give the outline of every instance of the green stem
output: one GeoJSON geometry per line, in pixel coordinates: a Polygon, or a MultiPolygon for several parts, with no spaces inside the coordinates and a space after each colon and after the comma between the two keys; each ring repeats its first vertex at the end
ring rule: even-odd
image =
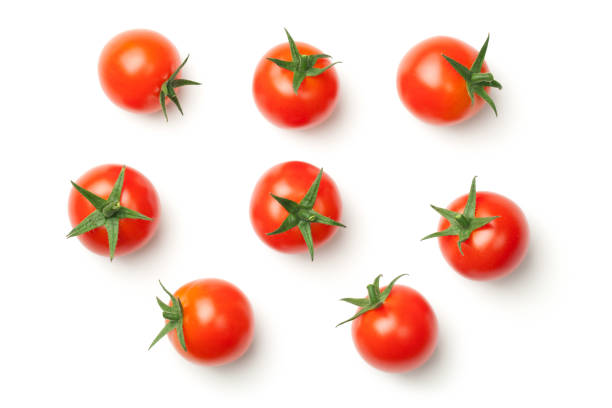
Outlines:
{"type": "Polygon", "coordinates": [[[369,299],[371,304],[375,304],[379,302],[380,298],[380,293],[376,288],[374,285],[371,284],[367,286],[368,294],[369,299]]]}
{"type": "Polygon", "coordinates": [[[180,316],[181,315],[177,312],[163,312],[162,314],[165,319],[172,320],[179,320],[180,316]]]}
{"type": "Polygon", "coordinates": [[[467,228],[469,225],[469,220],[462,214],[457,214],[455,217],[458,222],[464,227],[467,228]]]}
{"type": "Polygon", "coordinates": [[[121,207],[120,203],[118,200],[114,200],[109,202],[102,208],[102,214],[107,218],[111,217],[117,213],[121,207]]]}
{"type": "Polygon", "coordinates": [[[493,81],[494,79],[493,75],[490,73],[473,73],[471,79],[473,84],[474,83],[480,83],[493,81]]]}
{"type": "Polygon", "coordinates": [[[302,220],[308,222],[313,222],[316,218],[312,213],[310,210],[304,209],[300,209],[297,213],[296,215],[302,220]]]}

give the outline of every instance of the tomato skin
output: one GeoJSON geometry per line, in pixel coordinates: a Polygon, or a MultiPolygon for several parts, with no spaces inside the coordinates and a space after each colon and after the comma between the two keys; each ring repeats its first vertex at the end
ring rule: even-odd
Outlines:
{"type": "MultiPolygon", "coordinates": [[[[159,222],[160,205],[158,195],[153,185],[144,175],[131,167],[127,167],[125,172],[123,189],[120,199],[121,205],[152,218],[152,220],[123,219],[119,220],[119,232],[115,256],[128,254],[145,245],[155,233],[159,222]]],[[[122,165],[108,164],[93,168],[80,177],[75,183],[105,199],[109,196],[121,170],[122,165]]],[[[74,187],[69,194],[68,209],[69,217],[73,228],[96,209],[74,187]]],[[[105,228],[100,227],[78,236],[83,245],[93,252],[105,256],[109,256],[108,236],[105,228]]]]}
{"type": "MultiPolygon", "coordinates": [[[[337,73],[334,66],[316,77],[306,77],[295,95],[293,89],[293,72],[282,68],[267,59],[272,58],[291,61],[291,54],[289,44],[285,43],[277,46],[268,51],[260,61],[256,68],[253,83],[253,93],[256,104],[261,113],[271,122],[277,126],[284,128],[303,128],[312,127],[326,120],[332,113],[337,103],[339,88],[337,73]]],[[[299,53],[305,55],[321,54],[321,51],[305,43],[296,42],[299,53]]],[[[314,67],[323,68],[331,63],[328,59],[318,59],[314,67]]]]}
{"type": "MultiPolygon", "coordinates": [[[[319,169],[307,163],[298,161],[292,161],[279,164],[268,170],[258,181],[252,194],[250,206],[250,214],[251,222],[256,233],[261,240],[272,248],[282,252],[291,253],[307,251],[307,247],[298,227],[277,235],[265,235],[279,227],[287,216],[287,212],[277,201],[273,199],[270,193],[295,201],[299,203],[304,196],[319,173],[319,169]]],[[[316,201],[313,209],[323,215],[339,221],[341,214],[342,206],[339,191],[334,181],[324,172],[322,176],[316,201]]],[[[315,248],[329,239],[337,231],[337,227],[316,223],[310,224],[315,248]]]]}
{"type": "Polygon", "coordinates": [[[183,308],[183,329],[187,351],[184,351],[180,344],[175,330],[171,331],[168,335],[177,352],[190,361],[208,365],[220,365],[229,363],[241,357],[248,349],[252,341],[254,329],[252,308],[246,296],[234,285],[226,281],[218,279],[201,279],[186,284],[177,290],[174,295],[180,300],[183,308]]]}
{"type": "MultiPolygon", "coordinates": [[[[442,253],[447,262],[460,274],[473,280],[488,280],[500,278],[509,274],[519,265],[526,255],[529,239],[529,231],[527,221],[522,211],[513,201],[499,194],[488,192],[476,192],[476,217],[500,216],[498,218],[473,232],[468,240],[461,244],[464,255],[459,252],[457,244],[458,236],[447,236],[438,238],[439,245],[442,253]]],[[[452,202],[447,208],[452,211],[462,212],[469,196],[465,195],[452,202]]],[[[442,217],[437,230],[441,231],[449,227],[449,222],[442,217]]]]}
{"type": "Polygon", "coordinates": [[[146,113],[155,112],[161,110],[159,96],[162,84],[168,79],[179,66],[181,62],[178,50],[169,40],[157,32],[149,30],[138,29],[123,32],[111,39],[103,49],[99,59],[98,68],[99,77],[102,88],[111,101],[121,108],[134,112],[146,113]]]}
{"type": "Polygon", "coordinates": [[[365,313],[352,322],[352,335],[355,346],[362,357],[371,365],[381,370],[391,372],[402,372],[414,369],[426,362],[434,352],[437,341],[438,326],[436,317],[431,307],[424,297],[414,289],[400,285],[394,285],[389,296],[381,306],[365,313]]]}
{"type": "MultiPolygon", "coordinates": [[[[442,53],[469,68],[477,57],[478,51],[469,45],[457,39],[450,37],[439,36],[427,39],[413,47],[403,58],[399,66],[397,77],[397,87],[400,98],[405,106],[418,118],[429,123],[439,125],[449,125],[458,123],[468,119],[477,113],[484,105],[484,101],[479,96],[475,96],[472,104],[466,86],[466,82],[461,76],[442,56],[442,53]]],[[[480,72],[488,72],[488,68],[485,62],[480,72]]],[[[483,88],[489,93],[489,87],[483,88]]]]}

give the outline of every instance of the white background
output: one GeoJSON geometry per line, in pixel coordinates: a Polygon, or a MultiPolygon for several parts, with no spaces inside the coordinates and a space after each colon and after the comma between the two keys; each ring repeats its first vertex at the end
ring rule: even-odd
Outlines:
{"type": "Polygon", "coordinates": [[[6,407],[31,406],[293,406],[370,405],[502,407],[566,402],[589,406],[609,405],[612,286],[610,254],[610,76],[611,64],[609,15],[595,2],[446,2],[225,1],[188,3],[150,0],[141,2],[16,2],[3,6],[1,26],[1,179],[2,335],[0,339],[1,396],[6,407]],[[501,115],[496,119],[488,107],[467,123],[445,129],[421,123],[402,107],[394,87],[397,64],[412,45],[435,34],[452,35],[479,49],[488,32],[492,34],[486,62],[505,89],[491,91],[501,115]],[[69,181],[102,163],[124,163],[139,169],[156,185],[164,209],[158,234],[146,249],[113,261],[90,253],[75,239],[66,240],[69,181]],[[418,241],[437,227],[438,217],[428,204],[445,205],[468,190],[473,175],[479,175],[477,188],[505,194],[521,206],[529,220],[532,240],[526,260],[511,277],[485,284],[464,279],[446,266],[435,241],[418,241]],[[254,235],[248,217],[249,196],[259,176],[272,165],[297,158],[325,168],[340,188],[345,210],[342,221],[349,226],[316,252],[313,264],[306,254],[284,255],[267,248],[254,235]],[[239,362],[217,369],[184,362],[165,339],[147,353],[147,346],[164,323],[154,297],[162,294],[157,279],[172,289],[200,277],[221,277],[238,285],[251,300],[256,316],[256,335],[251,349],[239,362]],[[333,327],[355,311],[339,297],[366,295],[365,286],[380,272],[384,282],[403,272],[411,275],[401,280],[426,296],[439,316],[439,347],[427,365],[401,376],[379,372],[362,361],[353,346],[349,326],[333,327]],[[340,105],[327,123],[308,131],[281,130],[268,123],[255,108],[251,93],[252,74],[260,57],[271,47],[286,40],[282,28],[287,27],[296,40],[309,42],[343,62],[337,68],[341,83],[340,105]],[[204,85],[180,90],[185,117],[171,107],[167,124],[159,114],[141,116],[121,111],[104,96],[97,79],[97,59],[102,48],[113,35],[130,28],[153,28],[168,37],[189,60],[183,75],[204,85]]]}

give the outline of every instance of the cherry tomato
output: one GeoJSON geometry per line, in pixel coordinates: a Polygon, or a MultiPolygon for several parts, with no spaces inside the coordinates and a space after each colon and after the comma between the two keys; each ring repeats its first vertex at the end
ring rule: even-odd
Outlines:
{"type": "MultiPolygon", "coordinates": [[[[479,280],[486,280],[500,278],[509,274],[520,264],[527,252],[529,237],[528,224],[522,211],[513,201],[501,195],[489,192],[476,192],[476,217],[499,216],[483,227],[474,231],[468,240],[462,243],[463,256],[459,251],[457,244],[458,237],[448,236],[439,238],[439,245],[445,259],[457,272],[469,278],[479,280]]],[[[467,200],[467,195],[459,198],[451,203],[448,207],[451,211],[459,212],[463,211],[467,200]]],[[[441,231],[451,226],[447,219],[441,218],[438,229],[441,231]]]]}
{"type": "Polygon", "coordinates": [[[159,33],[149,30],[130,30],[117,35],[107,43],[101,54],[98,67],[100,80],[103,90],[113,102],[124,109],[136,112],[154,112],[161,109],[159,95],[162,85],[179,66],[181,62],[178,51],[170,41],[159,33]]]}
{"type": "MultiPolygon", "coordinates": [[[[307,163],[298,161],[292,161],[279,164],[268,170],[258,181],[252,194],[250,209],[250,216],[253,227],[257,235],[264,243],[277,250],[288,253],[304,251],[308,249],[303,234],[297,226],[279,234],[268,235],[277,230],[289,215],[288,211],[274,198],[272,194],[298,203],[301,202],[321,172],[315,167],[307,163]]],[[[339,192],[335,183],[326,173],[322,173],[315,202],[312,208],[317,213],[333,220],[338,220],[341,215],[341,201],[339,192]]],[[[325,220],[308,223],[311,232],[313,244],[315,248],[329,239],[335,232],[339,223],[324,224],[325,220]]]]}
{"type": "Polygon", "coordinates": [[[138,29],[124,32],[111,39],[104,48],[99,58],[98,71],[101,85],[108,98],[121,108],[135,112],[147,113],[162,110],[167,120],[165,104],[168,98],[174,103],[182,114],[182,109],[178,101],[175,88],[187,85],[199,85],[199,83],[180,78],[180,70],[187,61],[186,58],[182,64],[177,49],[167,38],[156,32],[149,30],[138,29]]]}
{"type": "Polygon", "coordinates": [[[437,232],[427,237],[438,236],[438,240],[441,251],[446,260],[457,272],[466,277],[477,280],[487,280],[500,278],[509,274],[519,265],[526,255],[529,239],[529,231],[527,221],[521,209],[511,200],[501,195],[490,192],[475,192],[475,180],[473,180],[470,194],[462,196],[451,203],[440,221],[437,232]],[[461,216],[467,217],[468,221],[465,227],[461,225],[460,221],[461,216]],[[460,242],[458,233],[461,228],[465,228],[462,234],[465,239],[460,242]],[[466,206],[475,211],[471,215],[466,210],[466,206]],[[450,233],[446,232],[455,229],[450,233]]]}
{"type": "Polygon", "coordinates": [[[247,297],[234,285],[226,281],[218,279],[201,279],[189,283],[178,289],[173,296],[168,292],[171,297],[171,302],[164,309],[164,316],[173,318],[166,320],[167,325],[153,342],[152,346],[167,333],[171,342],[179,354],[191,361],[208,365],[220,365],[229,363],[241,357],[248,349],[252,341],[254,328],[253,313],[247,297]],[[177,308],[178,300],[181,306],[177,308]],[[182,335],[178,333],[182,328],[182,335]]]}
{"type": "MultiPolygon", "coordinates": [[[[127,254],[138,249],[147,243],[155,233],[159,220],[160,205],[158,195],[153,185],[144,175],[132,168],[126,167],[124,171],[123,187],[120,193],[119,203],[121,207],[151,219],[119,218],[115,255],[127,254]]],[[[106,200],[109,196],[122,171],[122,166],[111,164],[96,167],[88,171],[77,180],[76,185],[106,200]]],[[[86,197],[75,188],[70,193],[68,205],[70,222],[75,229],[82,224],[83,220],[95,212],[99,212],[86,197]]],[[[81,242],[92,252],[103,255],[109,255],[109,240],[105,222],[108,218],[100,217],[101,226],[78,235],[81,242]]],[[[122,212],[110,214],[110,218],[121,216],[122,212]]],[[[137,216],[131,213],[130,216],[137,216]]]]}
{"type": "Polygon", "coordinates": [[[436,317],[431,307],[424,297],[415,290],[409,287],[394,284],[401,275],[396,278],[386,287],[378,288],[379,275],[373,284],[368,286],[369,297],[364,299],[342,299],[353,304],[360,305],[360,309],[354,317],[344,322],[352,321],[352,337],[357,350],[367,363],[381,370],[392,372],[402,372],[414,369],[426,362],[433,353],[436,345],[438,328],[436,317]]]}
{"type": "MultiPolygon", "coordinates": [[[[499,83],[493,79],[484,60],[481,69],[477,70],[476,74],[487,73],[487,76],[475,75],[473,84],[475,93],[472,101],[467,90],[466,80],[444,56],[449,57],[469,70],[479,53],[469,45],[455,38],[441,36],[428,39],[414,46],[403,58],[399,66],[397,77],[397,87],[400,98],[406,107],[416,116],[425,122],[441,125],[448,125],[458,123],[475,115],[484,106],[483,96],[497,113],[495,106],[488,96],[489,86],[502,87],[499,83]]],[[[488,39],[481,51],[484,55],[488,43],[488,39]]]]}
{"type": "MultiPolygon", "coordinates": [[[[287,128],[304,128],[314,126],[322,122],[330,116],[337,102],[339,88],[337,75],[334,66],[315,76],[305,76],[298,89],[294,89],[294,81],[295,72],[281,67],[268,58],[284,61],[296,61],[291,51],[291,38],[287,32],[290,43],[276,46],[266,53],[257,66],[253,82],[253,93],[256,104],[261,113],[271,122],[277,126],[287,128]]],[[[310,55],[323,54],[317,48],[302,42],[294,43],[301,58],[310,55]]],[[[328,58],[318,58],[312,67],[319,70],[331,65],[328,58]]]]}

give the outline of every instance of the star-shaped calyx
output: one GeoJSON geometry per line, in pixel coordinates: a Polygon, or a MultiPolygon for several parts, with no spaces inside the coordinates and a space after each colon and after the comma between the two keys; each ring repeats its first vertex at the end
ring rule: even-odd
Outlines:
{"type": "Polygon", "coordinates": [[[68,238],[80,235],[97,228],[104,227],[107,232],[109,244],[109,252],[111,261],[113,260],[118,239],[119,229],[119,220],[124,218],[131,219],[138,219],[151,221],[151,218],[131,209],[121,206],[120,199],[123,186],[126,167],[123,166],[108,198],[104,199],[71,181],[74,188],[95,207],[95,210],[80,222],[67,236],[68,238]]]}
{"type": "Polygon", "coordinates": [[[307,246],[312,260],[314,259],[314,247],[310,224],[313,223],[319,223],[333,226],[344,227],[346,226],[313,210],[314,205],[316,200],[320,183],[323,173],[323,169],[321,169],[315,180],[302,200],[298,203],[288,199],[271,194],[271,195],[289,214],[278,228],[274,231],[266,234],[269,235],[274,235],[283,233],[295,227],[299,229],[307,246]]]}
{"type": "Polygon", "coordinates": [[[476,203],[476,176],[472,181],[471,187],[463,213],[459,213],[432,205],[430,206],[442,216],[449,221],[450,227],[443,231],[433,233],[421,239],[424,240],[431,238],[445,236],[456,236],[460,237],[457,243],[459,251],[463,255],[461,244],[469,239],[473,231],[482,227],[499,217],[498,216],[482,217],[475,217],[476,203]]]}
{"type": "Polygon", "coordinates": [[[402,277],[408,274],[401,274],[392,280],[382,292],[380,290],[379,282],[382,275],[378,275],[375,279],[373,283],[367,286],[368,293],[368,297],[364,298],[342,298],[341,300],[352,304],[361,308],[357,313],[350,318],[336,325],[336,327],[353,320],[365,313],[381,306],[386,300],[391,292],[392,289],[397,280],[402,277]]]}
{"type": "Polygon", "coordinates": [[[293,81],[293,90],[296,95],[300,86],[306,77],[314,77],[321,74],[339,62],[335,62],[323,68],[315,68],[314,66],[319,59],[324,58],[331,58],[330,56],[325,54],[303,55],[300,54],[294,41],[287,30],[285,29],[289,44],[291,53],[292,61],[286,61],[273,58],[266,58],[281,68],[294,72],[293,81]]]}
{"type": "Polygon", "coordinates": [[[494,79],[493,74],[489,72],[481,73],[482,68],[488,46],[489,37],[489,35],[484,43],[470,69],[449,57],[443,54],[442,55],[463,78],[466,82],[467,91],[473,104],[474,94],[479,95],[493,110],[497,117],[497,110],[494,102],[484,89],[484,87],[494,87],[502,90],[502,85],[494,79]]]}
{"type": "Polygon", "coordinates": [[[183,111],[176,94],[175,89],[176,88],[188,85],[201,85],[200,83],[193,81],[185,79],[176,79],[176,77],[188,60],[189,54],[182,63],[166,81],[162,85],[160,91],[160,103],[166,122],[168,119],[166,108],[166,97],[172,101],[177,107],[182,116],[183,115],[183,111]]]}
{"type": "Polygon", "coordinates": [[[176,329],[177,337],[182,348],[186,353],[187,349],[184,336],[183,323],[183,308],[179,298],[176,297],[164,287],[160,280],[159,282],[162,288],[170,297],[172,304],[170,305],[165,303],[157,297],[156,298],[158,304],[162,310],[162,315],[168,321],[164,327],[158,334],[149,347],[149,350],[162,338],[170,332],[176,329]]]}

